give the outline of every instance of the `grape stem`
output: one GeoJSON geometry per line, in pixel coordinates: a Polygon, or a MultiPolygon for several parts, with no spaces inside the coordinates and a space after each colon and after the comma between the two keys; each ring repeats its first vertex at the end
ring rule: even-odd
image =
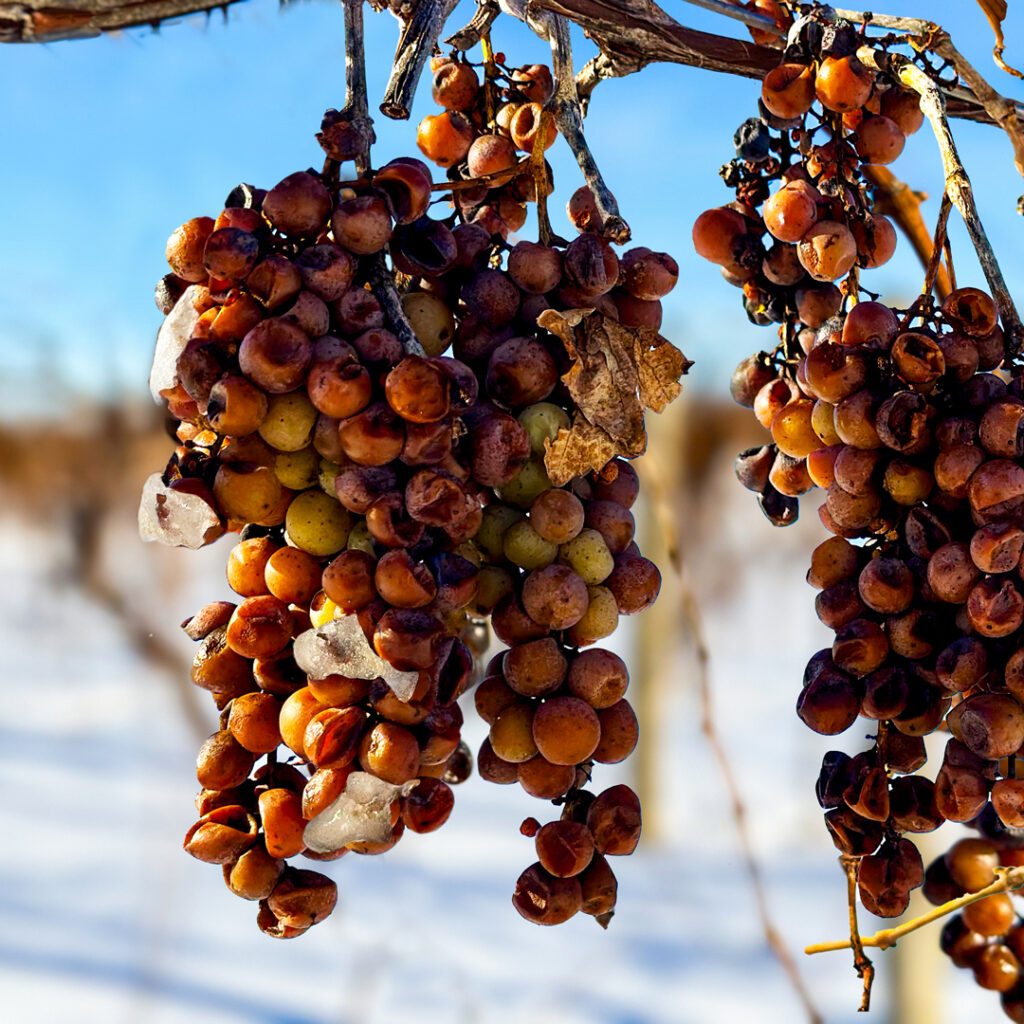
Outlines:
{"type": "Polygon", "coordinates": [[[944,191],[933,238],[930,244],[931,251],[926,267],[925,278],[922,292],[906,311],[900,323],[900,331],[907,330],[912,321],[918,317],[925,318],[932,308],[932,300],[931,295],[939,269],[941,257],[948,244],[947,231],[948,220],[952,205],[948,195],[944,191]]]}
{"type": "Polygon", "coordinates": [[[500,12],[500,6],[493,0],[478,0],[476,12],[468,24],[446,39],[445,43],[461,51],[466,51],[478,44],[489,31],[490,27],[500,12]]]}
{"type": "Polygon", "coordinates": [[[574,70],[568,20],[562,15],[546,10],[538,11],[524,0],[498,0],[502,11],[522,20],[539,36],[548,41],[551,48],[555,92],[548,105],[555,118],[556,126],[571,148],[593,197],[602,222],[602,236],[617,244],[625,244],[632,235],[629,226],[621,216],[616,200],[606,185],[583,134],[581,104],[574,70]]]}
{"type": "MultiPolygon", "coordinates": [[[[538,239],[541,245],[550,246],[554,238],[547,209],[547,198],[549,182],[544,154],[544,143],[551,120],[553,116],[550,110],[544,109],[541,114],[534,144],[530,157],[530,163],[535,187],[538,223],[538,239]]],[[[558,238],[557,243],[566,244],[564,239],[558,238]]]]}
{"type": "Polygon", "coordinates": [[[394,119],[409,119],[412,100],[428,56],[434,51],[444,24],[459,0],[419,0],[406,17],[399,16],[402,27],[390,75],[380,109],[387,117],[394,119]]]}
{"type": "Polygon", "coordinates": [[[837,17],[848,21],[861,23],[871,27],[907,32],[916,35],[927,36],[936,29],[937,25],[924,19],[918,19],[842,9],[833,9],[837,17]]]}
{"type": "Polygon", "coordinates": [[[946,193],[963,218],[1002,319],[1008,351],[1018,355],[1024,342],[1024,329],[980,219],[969,178],[957,151],[948,123],[942,91],[929,76],[905,57],[864,46],[857,50],[857,57],[871,68],[891,75],[919,95],[921,108],[931,124],[942,157],[946,193]]]}
{"type": "MultiPolygon", "coordinates": [[[[885,949],[895,946],[902,937],[958,911],[972,903],[992,895],[1014,891],[1024,887],[1024,865],[1010,868],[995,868],[996,880],[984,888],[949,901],[918,917],[890,929],[882,929],[873,935],[858,938],[862,947],[885,949]]],[[[854,948],[852,938],[820,943],[807,946],[804,952],[808,955],[854,948]]]]}
{"type": "MultiPolygon", "coordinates": [[[[530,166],[530,157],[524,157],[511,167],[485,175],[457,180],[447,180],[431,183],[431,192],[454,192],[484,186],[494,188],[504,184],[516,177],[525,169],[530,166]]],[[[336,183],[339,189],[365,186],[365,180],[355,179],[336,183]]],[[[373,174],[371,169],[368,173],[373,174]]]]}
{"type": "Polygon", "coordinates": [[[370,148],[375,140],[372,120],[369,115],[365,69],[365,57],[362,0],[342,0],[344,7],[346,79],[346,97],[345,110],[352,124],[358,132],[360,140],[360,150],[354,159],[358,178],[365,176],[370,166],[370,148]]]}
{"type": "Polygon", "coordinates": [[[425,350],[416,335],[405,313],[391,272],[387,269],[382,255],[378,255],[372,262],[369,277],[369,282],[374,293],[384,309],[385,314],[406,355],[425,356],[425,350]]]}
{"type": "MultiPolygon", "coordinates": [[[[878,27],[903,31],[927,38],[927,48],[952,64],[953,68],[970,90],[957,88],[946,90],[950,96],[980,103],[988,114],[1008,135],[1013,146],[1016,165],[1019,172],[1024,176],[1024,123],[1019,105],[998,93],[954,46],[948,33],[935,23],[920,19],[911,19],[841,10],[835,10],[838,16],[853,21],[864,21],[878,27]]],[[[998,45],[992,53],[996,62],[1004,71],[1015,74],[1002,62],[998,45]]]]}
{"type": "Polygon", "coordinates": [[[926,271],[922,294],[927,297],[933,290],[940,263],[941,255],[946,248],[948,241],[947,230],[948,220],[952,205],[949,195],[944,192],[942,198],[934,236],[932,244],[932,251],[926,271]]]}
{"type": "MultiPolygon", "coordinates": [[[[927,267],[932,251],[932,236],[928,231],[920,212],[921,202],[928,197],[924,193],[913,190],[904,182],[896,178],[887,167],[880,165],[863,165],[862,170],[875,189],[875,212],[889,216],[894,220],[910,241],[923,267],[927,267]]],[[[944,299],[951,289],[950,282],[945,270],[940,265],[935,282],[936,294],[940,300],[944,299]]]]}
{"type": "Polygon", "coordinates": [[[556,85],[555,94],[551,101],[557,127],[570,146],[592,194],[602,221],[602,236],[620,245],[628,242],[631,236],[630,227],[620,215],[616,200],[607,187],[583,134],[581,113],[573,65],[569,23],[564,16],[545,14],[542,19],[547,22],[552,55],[552,67],[556,85]]]}
{"type": "Polygon", "coordinates": [[[864,951],[864,943],[860,935],[857,917],[857,872],[860,858],[844,855],[839,858],[847,880],[847,894],[850,929],[850,945],[854,952],[854,968],[863,982],[862,998],[859,1012],[868,1012],[870,1008],[870,1001],[875,972],[873,964],[864,951]]]}

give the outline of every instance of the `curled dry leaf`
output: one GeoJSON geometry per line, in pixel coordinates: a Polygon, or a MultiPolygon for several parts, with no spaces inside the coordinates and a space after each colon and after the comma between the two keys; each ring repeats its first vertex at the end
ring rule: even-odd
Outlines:
{"type": "Polygon", "coordinates": [[[1005,47],[1005,43],[1002,24],[1007,15],[1007,5],[1006,0],[976,0],[984,12],[993,30],[995,37],[995,45],[993,49],[993,57],[998,66],[1008,73],[1018,78],[1024,78],[1020,72],[1006,63],[1002,57],[1005,47]]]}
{"type": "Polygon", "coordinates": [[[545,466],[552,483],[559,487],[575,476],[600,469],[614,456],[638,457],[646,449],[645,410],[660,412],[681,393],[680,378],[692,364],[681,352],[656,331],[648,328],[627,328],[592,309],[578,309],[561,313],[549,309],[539,316],[537,323],[560,339],[573,363],[562,379],[579,409],[570,428],[561,430],[552,442],[546,442],[545,466]]]}

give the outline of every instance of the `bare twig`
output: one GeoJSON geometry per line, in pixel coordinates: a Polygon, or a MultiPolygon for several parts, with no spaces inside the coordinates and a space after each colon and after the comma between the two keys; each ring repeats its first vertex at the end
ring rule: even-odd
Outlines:
{"type": "Polygon", "coordinates": [[[946,192],[962,216],[1002,319],[1009,353],[1018,353],[1024,341],[1024,329],[980,220],[968,176],[958,154],[948,123],[942,93],[926,73],[902,56],[881,51],[866,46],[858,49],[857,56],[867,65],[896,77],[901,83],[919,94],[921,107],[931,124],[942,156],[946,192]]]}
{"type": "MultiPolygon", "coordinates": [[[[910,241],[923,267],[927,267],[932,250],[932,237],[926,226],[920,211],[921,202],[927,198],[926,194],[911,189],[907,184],[896,178],[888,168],[880,165],[863,165],[862,171],[875,188],[875,211],[892,218],[910,241]]],[[[936,293],[940,300],[946,297],[950,290],[950,281],[944,270],[940,266],[935,283],[936,293]]]]}
{"type": "MultiPolygon", "coordinates": [[[[581,95],[585,100],[599,80],[630,74],[651,63],[671,62],[760,80],[779,63],[779,51],[773,48],[692,29],[677,22],[651,0],[530,0],[530,10],[561,14],[582,27],[601,49],[602,56],[586,66],[580,76],[581,95]]],[[[969,89],[955,88],[946,90],[948,116],[996,124],[992,115],[969,89]]],[[[871,23],[883,27],[898,27],[915,35],[928,34],[939,29],[930,22],[916,19],[894,19],[876,15],[871,23]]],[[[843,10],[836,13],[855,20],[866,17],[860,12],[843,10]]],[[[1024,116],[1024,107],[1015,103],[1014,109],[1024,116]]],[[[503,9],[511,0],[501,0],[503,9]]]]}
{"type": "Polygon", "coordinates": [[[425,356],[425,350],[416,335],[406,315],[391,272],[387,269],[382,256],[378,256],[372,263],[369,280],[372,289],[383,309],[393,331],[399,339],[406,355],[425,356]]]}
{"type": "MultiPolygon", "coordinates": [[[[527,156],[522,158],[510,167],[481,176],[455,180],[444,180],[433,182],[431,186],[431,192],[450,192],[466,190],[481,187],[494,188],[504,184],[518,176],[525,169],[529,167],[531,158],[527,156]]],[[[337,189],[354,188],[366,182],[357,179],[337,182],[337,189]]],[[[371,169],[367,172],[371,175],[375,172],[371,169]]]]}
{"type": "MultiPolygon", "coordinates": [[[[985,888],[949,901],[916,918],[890,929],[882,929],[873,935],[859,938],[863,947],[886,949],[896,945],[902,937],[958,911],[972,903],[992,895],[1014,891],[1024,887],[1024,867],[1019,866],[1011,868],[995,868],[996,880],[985,888]]],[[[845,939],[809,945],[804,952],[808,955],[852,948],[852,939],[845,939]]]]}
{"type": "Polygon", "coordinates": [[[365,68],[365,55],[363,25],[363,0],[342,0],[344,5],[346,70],[346,99],[345,110],[353,127],[359,132],[360,150],[355,159],[357,175],[362,178],[370,168],[369,150],[375,139],[372,120],[369,116],[365,68]]]}
{"type": "Polygon", "coordinates": [[[688,3],[742,22],[749,26],[782,35],[774,20],[768,16],[742,7],[736,6],[726,0],[686,0],[688,3]]]}
{"type": "Polygon", "coordinates": [[[850,946],[854,951],[854,968],[863,982],[862,1002],[859,1008],[859,1012],[868,1012],[870,1008],[870,1000],[875,972],[872,962],[865,953],[859,930],[857,915],[857,872],[860,858],[844,855],[839,858],[847,879],[847,893],[850,933],[850,946]]]}
{"type": "Polygon", "coordinates": [[[472,19],[467,25],[445,40],[446,44],[463,51],[470,49],[478,43],[489,30],[492,23],[500,12],[498,4],[493,0],[478,0],[476,10],[472,19]]]}
{"type": "Polygon", "coordinates": [[[550,40],[556,89],[551,101],[557,127],[570,146],[593,196],[602,224],[601,235],[620,245],[630,240],[631,234],[629,226],[619,214],[618,204],[606,185],[583,134],[582,122],[573,66],[568,20],[557,15],[550,17],[550,40]]]}
{"type": "Polygon", "coordinates": [[[380,108],[387,117],[395,119],[407,119],[410,115],[412,100],[428,56],[434,51],[444,24],[458,0],[417,0],[408,19],[402,21],[402,28],[390,76],[380,108]]]}
{"type": "Polygon", "coordinates": [[[592,92],[601,81],[613,78],[624,77],[637,71],[644,65],[638,61],[627,62],[602,52],[585,64],[576,77],[578,95],[582,114],[586,114],[592,92]]]}
{"type": "Polygon", "coordinates": [[[698,664],[701,711],[701,729],[711,749],[727,792],[735,823],[742,857],[753,891],[766,943],[781,965],[805,1009],[810,1024],[823,1024],[823,1020],[813,1003],[790,951],[772,920],[760,867],[757,861],[747,826],[745,806],[724,745],[715,725],[710,667],[710,655],[697,598],[687,578],[677,546],[674,562],[679,568],[682,612],[691,636],[698,664]]]}
{"type": "Polygon", "coordinates": [[[936,28],[935,24],[925,19],[908,18],[842,9],[834,9],[837,17],[853,22],[866,23],[870,26],[891,30],[902,31],[917,35],[926,36],[936,28]]]}
{"type": "Polygon", "coordinates": [[[220,7],[226,13],[228,5],[238,0],[124,0],[123,4],[112,0],[19,0],[13,3],[0,3],[0,43],[34,43],[93,38],[103,33],[139,26],[158,26],[165,21],[201,12],[211,13],[220,7]]]}
{"type": "Polygon", "coordinates": [[[974,95],[993,119],[1007,134],[1013,147],[1016,167],[1020,174],[1024,175],[1024,120],[1017,104],[996,92],[981,75],[954,46],[948,34],[942,32],[934,41],[933,49],[936,54],[950,61],[959,76],[970,88],[974,95]]]}
{"type": "Polygon", "coordinates": [[[750,42],[716,35],[684,27],[651,0],[531,0],[531,9],[547,11],[567,18],[583,27],[609,59],[605,72],[614,67],[622,69],[614,74],[606,73],[602,77],[617,77],[656,62],[672,62],[759,79],[780,62],[777,50],[750,42]]]}
{"type": "Polygon", "coordinates": [[[933,289],[940,265],[941,257],[947,243],[947,226],[952,204],[948,194],[944,193],[942,199],[932,244],[932,253],[927,264],[924,284],[922,290],[924,296],[929,296],[933,289]]]}
{"type": "MultiPolygon", "coordinates": [[[[673,62],[760,80],[778,63],[778,49],[684,27],[651,0],[528,0],[497,0],[501,9],[533,25],[537,14],[559,13],[581,26],[602,50],[602,55],[583,69],[580,76],[580,99],[584,104],[598,80],[630,74],[653,62],[673,62]]],[[[19,0],[13,3],[0,1],[0,42],[46,42],[60,39],[91,38],[105,31],[145,25],[152,26],[195,12],[212,12],[238,0],[49,0],[19,0]]],[[[948,116],[993,124],[998,122],[970,90],[957,87],[946,90],[948,116]]],[[[928,34],[935,28],[931,22],[875,15],[871,23],[880,27],[896,27],[915,35],[928,34]]],[[[436,41],[437,35],[419,49],[420,69],[436,41]]],[[[428,0],[408,0],[404,8],[418,10],[428,0]]],[[[860,20],[863,13],[841,10],[840,15],[860,20]]],[[[461,39],[459,33],[452,39],[466,46],[471,36],[461,39]]],[[[403,50],[408,61],[416,48],[411,45],[403,50]]],[[[1024,116],[1024,106],[1013,104],[1017,116],[1024,116]]],[[[406,63],[410,79],[415,68],[406,63]]],[[[481,0],[489,8],[496,0],[481,0]]]]}

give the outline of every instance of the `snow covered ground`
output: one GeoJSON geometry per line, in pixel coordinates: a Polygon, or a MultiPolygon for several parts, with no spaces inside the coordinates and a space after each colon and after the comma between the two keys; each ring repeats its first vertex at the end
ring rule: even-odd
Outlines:
{"type": "MultiPolygon", "coordinates": [[[[239,1024],[703,1024],[713,1021],[795,1024],[805,1018],[791,988],[765,945],[719,777],[701,734],[693,657],[681,627],[659,644],[657,664],[665,666],[657,721],[645,723],[657,751],[657,785],[645,811],[658,833],[632,857],[618,859],[620,905],[607,933],[583,915],[556,929],[541,929],[521,921],[509,903],[515,877],[533,859],[531,842],[517,834],[521,818],[545,811],[516,787],[495,787],[473,778],[459,789],[450,823],[432,836],[409,835],[386,857],[349,857],[326,868],[339,883],[341,905],[333,917],[294,943],[266,939],[254,927],[255,907],[226,892],[218,869],[186,857],[180,841],[193,819],[195,738],[170,680],[134,654],[114,617],[64,580],[67,545],[51,531],[0,515],[0,787],[0,1019],[7,1024],[239,1024]]],[[[808,959],[799,951],[808,942],[844,934],[844,887],[811,792],[818,760],[830,742],[809,733],[791,712],[803,662],[823,641],[803,578],[805,555],[818,532],[811,506],[795,529],[773,533],[722,467],[693,526],[698,538],[714,529],[714,550],[695,544],[690,570],[706,618],[719,720],[747,806],[776,919],[827,1022],[854,1021],[860,986],[844,953],[808,959]]],[[[225,542],[198,554],[139,547],[126,515],[113,570],[156,628],[167,634],[200,603],[222,596],[225,542]]],[[[995,999],[949,971],[946,1020],[969,1010],[999,1019],[995,999]]],[[[891,955],[879,955],[873,1019],[889,1020],[891,955]]],[[[629,764],[598,779],[631,780],[629,764]]],[[[678,592],[669,581],[661,599],[677,608],[678,592]]],[[[472,725],[466,738],[479,743],[481,729],[472,725]]],[[[620,642],[636,643],[635,624],[620,642]]]]}

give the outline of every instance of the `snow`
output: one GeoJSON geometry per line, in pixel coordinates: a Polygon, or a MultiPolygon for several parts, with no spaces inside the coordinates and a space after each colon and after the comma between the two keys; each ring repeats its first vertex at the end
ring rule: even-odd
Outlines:
{"type": "Polygon", "coordinates": [[[347,777],[345,788],[337,798],[320,813],[310,820],[303,832],[303,841],[308,848],[319,853],[331,853],[350,843],[362,841],[382,843],[392,838],[391,806],[395,800],[408,794],[416,785],[415,781],[399,786],[388,783],[365,772],[353,772],[347,777]]]}
{"type": "Polygon", "coordinates": [[[140,538],[145,542],[158,542],[168,546],[197,549],[207,544],[207,538],[221,532],[220,519],[212,507],[199,496],[164,485],[161,473],[153,473],[145,480],[138,510],[138,528],[140,538]]]}
{"type": "Polygon", "coordinates": [[[407,701],[414,695],[419,679],[419,673],[397,670],[369,646],[356,614],[342,616],[314,629],[307,630],[296,638],[293,648],[293,655],[297,664],[312,679],[324,679],[333,674],[366,680],[383,679],[401,701],[407,701]]]}
{"type": "Polygon", "coordinates": [[[163,321],[158,332],[149,382],[150,392],[156,404],[163,404],[162,391],[171,389],[178,384],[177,360],[189,341],[199,317],[193,303],[199,285],[190,285],[182,294],[171,311],[163,321]]]}

